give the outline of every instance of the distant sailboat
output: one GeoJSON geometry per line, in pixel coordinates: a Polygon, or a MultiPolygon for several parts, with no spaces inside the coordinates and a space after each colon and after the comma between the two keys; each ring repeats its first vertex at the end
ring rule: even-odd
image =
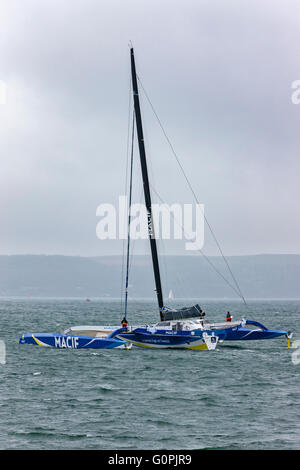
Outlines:
{"type": "Polygon", "coordinates": [[[172,289],[169,291],[168,300],[170,301],[174,300],[174,295],[172,289]]]}
{"type": "Polygon", "coordinates": [[[2,340],[0,340],[0,363],[1,365],[5,365],[6,363],[6,346],[4,341],[2,340]]]}

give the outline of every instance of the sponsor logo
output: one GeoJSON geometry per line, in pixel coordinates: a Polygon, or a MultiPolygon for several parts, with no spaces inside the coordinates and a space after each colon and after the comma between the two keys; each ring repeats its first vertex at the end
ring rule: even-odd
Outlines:
{"type": "Polygon", "coordinates": [[[79,338],[74,336],[64,336],[60,337],[55,337],[55,347],[60,348],[74,348],[74,349],[78,348],[78,346],[79,338]]]}

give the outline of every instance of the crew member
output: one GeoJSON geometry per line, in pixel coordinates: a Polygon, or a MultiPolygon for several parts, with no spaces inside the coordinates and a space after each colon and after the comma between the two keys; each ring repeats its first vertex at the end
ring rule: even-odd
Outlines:
{"type": "Polygon", "coordinates": [[[127,323],[128,325],[126,318],[124,317],[122,321],[122,327],[127,327],[127,323]]]}
{"type": "Polygon", "coordinates": [[[229,313],[231,312],[227,312],[226,321],[227,322],[231,322],[232,318],[231,314],[229,313]]]}

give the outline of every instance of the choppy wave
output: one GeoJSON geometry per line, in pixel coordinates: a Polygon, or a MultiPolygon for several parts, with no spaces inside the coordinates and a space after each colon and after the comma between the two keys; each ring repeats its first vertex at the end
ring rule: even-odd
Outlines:
{"type": "MultiPolygon", "coordinates": [[[[120,319],[118,313],[119,303],[96,301],[88,303],[78,300],[7,299],[1,301],[2,331],[0,335],[6,346],[6,363],[0,366],[0,449],[299,449],[300,422],[299,367],[293,363],[284,338],[262,342],[251,342],[235,344],[224,343],[215,351],[173,351],[134,349],[130,350],[90,351],[58,350],[17,344],[21,333],[39,331],[55,331],[59,324],[62,329],[73,324],[118,324],[120,319]]],[[[256,302],[251,303],[252,318],[274,328],[297,331],[300,313],[300,304],[296,301],[256,302]]],[[[221,321],[227,310],[233,312],[235,318],[241,317],[238,303],[206,302],[205,311],[213,320],[221,321]]],[[[142,309],[144,316],[149,315],[149,321],[156,321],[156,304],[131,303],[131,313],[133,317],[142,309]]]]}

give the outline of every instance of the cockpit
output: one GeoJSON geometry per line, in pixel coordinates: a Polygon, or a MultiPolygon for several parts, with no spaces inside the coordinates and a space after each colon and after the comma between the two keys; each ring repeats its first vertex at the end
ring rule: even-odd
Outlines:
{"type": "Polygon", "coordinates": [[[191,320],[185,320],[181,321],[175,320],[177,321],[163,321],[156,324],[155,323],[155,328],[160,329],[164,329],[176,331],[189,330],[198,329],[202,329],[203,327],[202,322],[191,320]]]}

